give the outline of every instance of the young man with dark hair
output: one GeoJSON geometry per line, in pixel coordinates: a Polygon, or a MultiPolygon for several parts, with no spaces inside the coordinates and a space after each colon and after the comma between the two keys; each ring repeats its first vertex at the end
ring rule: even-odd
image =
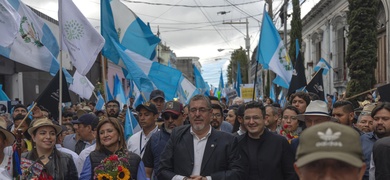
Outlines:
{"type": "Polygon", "coordinates": [[[337,119],[338,119],[340,124],[343,124],[348,126],[352,126],[353,121],[354,117],[354,109],[352,103],[349,101],[338,101],[334,103],[332,112],[332,116],[337,119]]]}
{"type": "Polygon", "coordinates": [[[138,112],[138,120],[140,127],[141,125],[142,130],[136,133],[130,137],[127,141],[127,146],[128,150],[133,152],[137,154],[142,158],[145,151],[145,149],[146,145],[150,138],[154,133],[158,131],[158,127],[156,124],[158,116],[159,118],[159,113],[157,108],[153,103],[149,102],[145,102],[144,104],[141,104],[136,107],[136,111],[138,112]]]}
{"type": "Polygon", "coordinates": [[[306,108],[310,103],[310,97],[308,93],[304,92],[296,92],[290,96],[290,104],[294,106],[298,109],[301,114],[305,112],[306,108]]]}
{"type": "Polygon", "coordinates": [[[238,142],[239,151],[242,156],[248,163],[249,171],[245,179],[249,180],[270,179],[276,180],[293,179],[297,179],[293,168],[294,158],[291,147],[286,139],[279,135],[273,133],[268,130],[265,125],[265,117],[266,113],[265,108],[261,103],[255,102],[250,102],[246,104],[245,103],[244,124],[247,130],[246,134],[238,137],[239,144],[238,142]]]}

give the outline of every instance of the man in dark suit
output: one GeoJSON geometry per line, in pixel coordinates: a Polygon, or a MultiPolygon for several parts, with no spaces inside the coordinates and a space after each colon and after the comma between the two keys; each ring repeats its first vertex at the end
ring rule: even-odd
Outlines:
{"type": "Polygon", "coordinates": [[[260,102],[250,102],[245,104],[244,121],[244,125],[247,129],[247,133],[238,137],[239,144],[238,144],[240,155],[241,153],[243,159],[247,159],[249,166],[249,172],[247,173],[246,180],[294,180],[298,179],[294,171],[293,165],[294,161],[294,155],[290,146],[286,138],[271,132],[265,126],[265,108],[260,102]]]}
{"type": "Polygon", "coordinates": [[[244,179],[245,173],[245,163],[239,154],[237,154],[237,139],[231,134],[215,130],[210,126],[210,122],[213,112],[209,98],[203,95],[196,95],[190,100],[189,107],[189,117],[191,124],[175,128],[170,137],[160,159],[160,165],[157,176],[159,180],[167,180],[176,179],[180,180],[187,179],[195,179],[199,180],[214,179],[222,180],[227,179],[237,180],[238,179],[244,179]]]}

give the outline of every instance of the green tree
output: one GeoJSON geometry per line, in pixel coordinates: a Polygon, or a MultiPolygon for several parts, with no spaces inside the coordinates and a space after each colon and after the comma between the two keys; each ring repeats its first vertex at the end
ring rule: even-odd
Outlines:
{"type": "Polygon", "coordinates": [[[363,0],[348,0],[349,4],[349,10],[347,13],[347,19],[349,27],[348,38],[348,45],[346,61],[348,65],[350,80],[347,86],[347,97],[349,97],[369,89],[376,83],[375,78],[375,71],[377,60],[377,17],[379,4],[379,0],[361,1],[363,0]]]}
{"type": "Polygon", "coordinates": [[[237,68],[238,62],[240,62],[240,66],[242,82],[245,84],[246,83],[248,83],[248,60],[245,49],[244,50],[241,46],[239,49],[234,50],[232,54],[231,55],[230,64],[229,64],[227,69],[228,73],[228,82],[229,84],[233,84],[236,80],[237,68]]]}
{"type": "Polygon", "coordinates": [[[299,1],[300,0],[292,0],[293,10],[292,18],[291,22],[290,41],[289,51],[289,55],[292,61],[292,64],[295,65],[296,57],[296,44],[295,42],[297,38],[300,46],[301,46],[302,40],[302,30],[301,11],[299,1]]]}

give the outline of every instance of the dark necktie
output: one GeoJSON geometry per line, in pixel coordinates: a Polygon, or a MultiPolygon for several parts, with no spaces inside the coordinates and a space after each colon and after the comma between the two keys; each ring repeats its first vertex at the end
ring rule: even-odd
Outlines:
{"type": "Polygon", "coordinates": [[[75,152],[78,154],[82,153],[81,152],[85,147],[86,143],[84,141],[80,140],[76,143],[75,148],[75,152]]]}

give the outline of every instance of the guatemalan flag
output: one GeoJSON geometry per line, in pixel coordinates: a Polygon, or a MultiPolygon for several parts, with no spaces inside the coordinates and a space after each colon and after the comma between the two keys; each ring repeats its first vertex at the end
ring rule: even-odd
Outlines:
{"type": "MultiPolygon", "coordinates": [[[[46,24],[28,7],[19,0],[8,0],[8,2],[12,7],[16,11],[5,11],[12,14],[16,12],[20,15],[19,31],[15,39],[12,44],[8,46],[4,46],[4,44],[0,44],[0,54],[10,59],[20,63],[43,71],[50,72],[54,76],[58,72],[59,68],[59,63],[56,58],[59,53],[59,47],[56,39],[47,24],[46,24]]],[[[64,73],[68,82],[72,82],[72,77],[65,69],[64,73]]],[[[3,32],[0,32],[1,36],[4,36],[3,32]]],[[[6,2],[1,2],[3,6],[6,2]]],[[[16,14],[13,16],[17,16],[16,14]]]]}
{"type": "Polygon", "coordinates": [[[118,0],[101,0],[101,29],[103,37],[107,40],[103,48],[103,55],[105,56],[118,65],[119,55],[116,51],[115,46],[112,42],[108,41],[109,37],[114,38],[115,42],[119,42],[123,46],[131,51],[136,53],[148,59],[153,59],[155,55],[155,51],[156,47],[160,41],[158,37],[153,34],[149,26],[144,23],[140,18],[125,5],[118,0]]]}
{"type": "Polygon", "coordinates": [[[169,67],[153,61],[151,61],[140,55],[125,48],[119,44],[115,43],[118,52],[120,52],[120,56],[128,69],[132,70],[127,72],[133,77],[127,78],[134,80],[138,88],[143,92],[151,92],[150,90],[152,86],[148,83],[151,81],[158,89],[164,90],[166,100],[172,100],[176,95],[177,90],[179,86],[182,74],[179,70],[169,67]],[[134,73],[137,73],[137,75],[133,76],[134,73]],[[147,91],[143,89],[148,88],[147,91]],[[138,71],[141,70],[141,72],[138,71]]]}
{"type": "Polygon", "coordinates": [[[315,72],[319,71],[322,67],[323,71],[323,75],[326,75],[328,73],[329,69],[333,68],[330,65],[325,59],[321,58],[319,62],[317,64],[314,69],[315,72]]]}
{"type": "Polygon", "coordinates": [[[259,63],[263,65],[264,69],[269,69],[276,73],[277,77],[272,81],[276,84],[288,89],[291,80],[293,69],[292,63],[290,59],[278,32],[267,12],[264,9],[261,31],[258,48],[258,52],[257,59],[259,63]]]}
{"type": "Polygon", "coordinates": [[[1,11],[0,16],[1,21],[0,22],[0,29],[1,35],[0,42],[0,46],[7,47],[13,43],[15,39],[18,34],[18,30],[20,21],[20,16],[14,8],[9,4],[7,0],[0,0],[0,7],[1,11]]]}

